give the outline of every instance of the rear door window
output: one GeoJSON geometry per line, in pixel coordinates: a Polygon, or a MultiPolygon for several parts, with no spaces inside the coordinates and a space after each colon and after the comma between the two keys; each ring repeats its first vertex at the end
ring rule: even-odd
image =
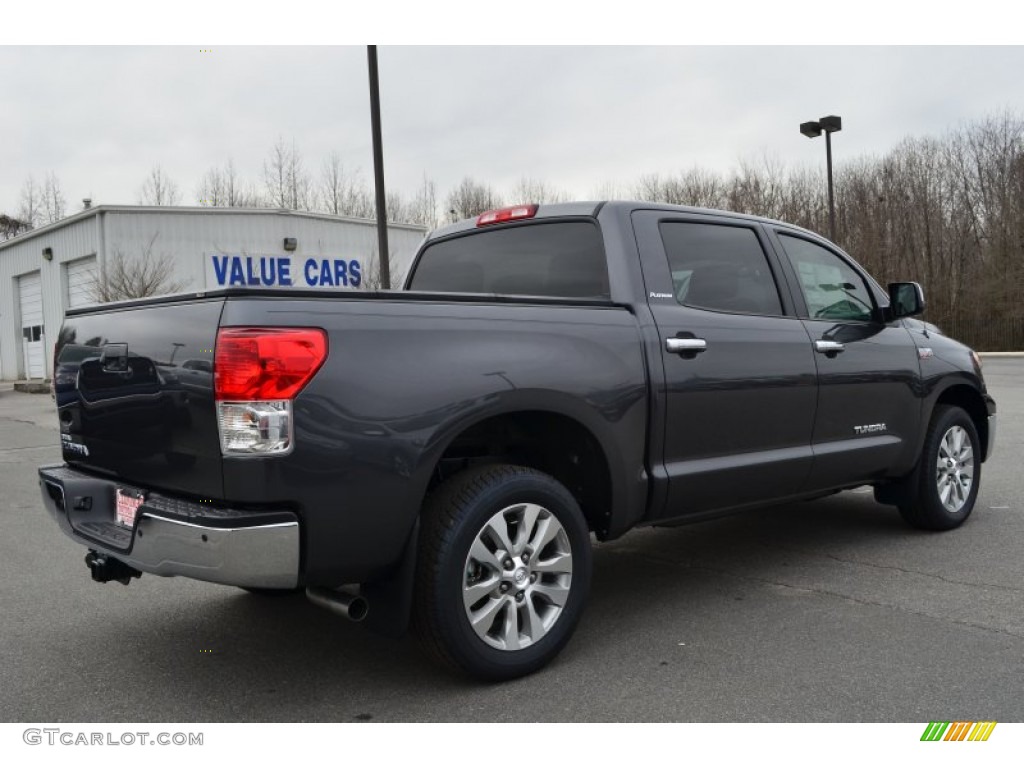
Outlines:
{"type": "Polygon", "coordinates": [[[482,230],[429,245],[422,254],[408,286],[408,290],[579,298],[610,298],[606,259],[600,231],[592,221],[561,221],[482,230]]]}
{"type": "Polygon", "coordinates": [[[671,271],[675,298],[682,305],[725,312],[768,315],[783,315],[782,308],[776,284],[756,231],[748,227],[688,222],[665,221],[659,225],[671,271]]]}

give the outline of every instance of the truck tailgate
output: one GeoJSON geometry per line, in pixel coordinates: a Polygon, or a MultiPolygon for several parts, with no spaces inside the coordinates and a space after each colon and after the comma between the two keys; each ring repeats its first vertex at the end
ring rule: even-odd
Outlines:
{"type": "Polygon", "coordinates": [[[214,403],[213,350],[224,300],[182,298],[118,307],[104,307],[67,317],[55,349],[54,382],[64,460],[79,468],[111,476],[144,489],[180,492],[200,498],[220,499],[223,485],[220,448],[214,403]]]}

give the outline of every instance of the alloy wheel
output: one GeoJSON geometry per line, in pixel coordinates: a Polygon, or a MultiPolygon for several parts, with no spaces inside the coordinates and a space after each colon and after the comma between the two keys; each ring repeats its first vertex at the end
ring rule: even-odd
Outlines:
{"type": "Polygon", "coordinates": [[[463,603],[469,624],[480,639],[493,648],[506,651],[519,650],[539,642],[559,619],[569,597],[573,570],[573,556],[567,532],[554,514],[538,504],[521,503],[506,507],[491,517],[474,538],[465,565],[463,581],[463,603]]]}
{"type": "Polygon", "coordinates": [[[954,425],[947,430],[939,444],[936,468],[936,486],[940,502],[950,512],[959,512],[969,497],[974,475],[974,459],[973,448],[970,436],[962,426],[954,425]]]}

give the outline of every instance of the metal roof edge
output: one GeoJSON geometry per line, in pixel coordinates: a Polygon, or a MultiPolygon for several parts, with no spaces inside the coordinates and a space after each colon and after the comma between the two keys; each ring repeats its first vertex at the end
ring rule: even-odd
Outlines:
{"type": "Polygon", "coordinates": [[[27,241],[35,237],[55,231],[62,227],[88,218],[99,213],[101,207],[97,206],[82,210],[59,220],[33,229],[23,233],[4,241],[0,241],[0,250],[14,244],[19,244],[27,241]]]}
{"type": "MultiPolygon", "coordinates": [[[[191,206],[156,206],[103,204],[84,209],[59,220],[28,231],[0,243],[0,250],[12,245],[19,244],[102,213],[166,213],[208,215],[240,214],[245,215],[278,215],[292,217],[317,219],[332,222],[376,226],[376,219],[344,216],[320,212],[295,211],[290,209],[272,208],[246,208],[191,206]]],[[[393,222],[388,222],[388,227],[414,231],[426,234],[428,228],[422,225],[393,222]]]]}
{"type": "MultiPolygon", "coordinates": [[[[266,208],[211,206],[177,206],[105,205],[100,207],[110,212],[125,213],[155,213],[170,212],[182,214],[217,215],[233,214],[250,215],[277,215],[293,217],[319,219],[328,221],[361,224],[376,226],[376,219],[341,215],[315,211],[302,211],[283,208],[266,208]]],[[[427,226],[409,223],[388,221],[388,227],[399,228],[426,232],[427,226]]]]}

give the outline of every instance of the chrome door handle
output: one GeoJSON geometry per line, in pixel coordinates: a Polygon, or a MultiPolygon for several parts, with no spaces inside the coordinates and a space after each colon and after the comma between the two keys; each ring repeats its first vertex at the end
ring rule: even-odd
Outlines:
{"type": "Polygon", "coordinates": [[[707,347],[707,343],[704,339],[688,338],[667,338],[665,341],[667,351],[675,353],[692,353],[694,354],[705,351],[707,347]]]}
{"type": "Polygon", "coordinates": [[[824,340],[816,340],[814,344],[816,351],[828,355],[834,355],[844,350],[844,344],[839,342],[824,340]]]}

